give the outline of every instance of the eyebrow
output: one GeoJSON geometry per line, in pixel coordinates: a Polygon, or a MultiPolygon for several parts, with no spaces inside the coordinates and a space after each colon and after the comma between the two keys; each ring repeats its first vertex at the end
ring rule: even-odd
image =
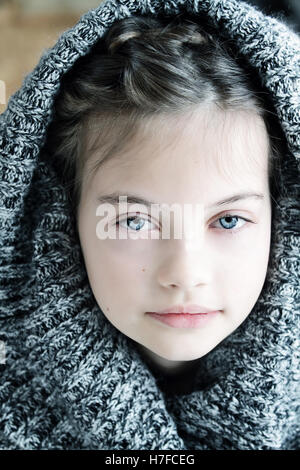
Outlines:
{"type": "MultiPolygon", "coordinates": [[[[144,205],[148,207],[154,204],[161,206],[159,202],[152,201],[131,193],[123,194],[116,192],[110,194],[98,196],[97,201],[101,203],[108,203],[116,205],[120,202],[119,199],[121,197],[127,196],[127,204],[140,204],[144,205]]],[[[264,195],[260,193],[255,193],[247,192],[245,193],[235,194],[214,203],[205,208],[211,208],[218,207],[230,204],[242,200],[249,199],[264,200],[264,195]]]]}

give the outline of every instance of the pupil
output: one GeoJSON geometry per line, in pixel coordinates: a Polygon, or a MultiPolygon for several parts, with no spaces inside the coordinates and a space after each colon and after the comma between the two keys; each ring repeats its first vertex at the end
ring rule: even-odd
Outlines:
{"type": "MultiPolygon", "coordinates": [[[[225,220],[225,224],[227,224],[231,225],[234,218],[235,217],[229,216],[227,216],[223,218],[225,220]]],[[[229,227],[224,227],[227,228],[229,227]]],[[[231,226],[230,228],[232,228],[231,226]]]]}
{"type": "MultiPolygon", "coordinates": [[[[130,218],[129,219],[129,223],[130,225],[130,221],[142,220],[138,218],[140,217],[132,217],[130,218]]],[[[141,223],[139,223],[133,228],[138,229],[142,228],[141,227],[141,223]]]]}

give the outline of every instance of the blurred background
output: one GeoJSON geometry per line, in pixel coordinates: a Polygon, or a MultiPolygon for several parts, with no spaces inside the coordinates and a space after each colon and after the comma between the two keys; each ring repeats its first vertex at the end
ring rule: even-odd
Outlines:
{"type": "MultiPolygon", "coordinates": [[[[44,51],[55,44],[60,35],[75,24],[83,13],[100,5],[104,0],[0,0],[0,114],[5,110],[8,99],[21,85],[24,78],[35,67],[44,51]]],[[[244,0],[268,14],[272,14],[287,22],[294,31],[300,33],[300,0],[244,0]]]]}

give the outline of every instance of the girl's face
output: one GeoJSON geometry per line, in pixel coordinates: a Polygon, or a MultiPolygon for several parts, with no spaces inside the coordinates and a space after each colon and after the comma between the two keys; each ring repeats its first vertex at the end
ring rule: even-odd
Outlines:
{"type": "MultiPolygon", "coordinates": [[[[197,112],[173,117],[156,118],[141,125],[135,138],[125,150],[122,160],[111,159],[103,164],[92,178],[84,174],[81,199],[78,210],[78,230],[90,285],[100,308],[109,321],[121,332],[137,342],[145,352],[159,364],[172,365],[199,358],[206,354],[239,326],[251,312],[261,292],[266,275],[269,256],[271,229],[271,205],[268,181],[268,161],[269,141],[262,119],[252,113],[239,111],[231,112],[200,108],[197,112]],[[170,208],[174,203],[184,211],[184,204],[194,211],[185,213],[186,230],[179,239],[174,236],[175,217],[168,219],[166,211],[152,217],[150,207],[128,203],[131,194],[170,208]],[[202,322],[198,315],[193,323],[191,317],[166,317],[150,315],[146,312],[156,312],[173,306],[195,304],[219,311],[202,322]],[[100,198],[113,193],[127,196],[127,212],[116,202],[116,215],[95,215],[100,204],[100,198]],[[103,219],[107,220],[107,231],[112,234],[115,226],[117,238],[99,239],[96,230],[97,224],[103,219]],[[245,193],[261,195],[256,197],[240,198],[221,204],[220,201],[245,193]],[[162,239],[162,228],[170,222],[170,236],[162,239]],[[200,217],[195,217],[197,206],[200,217]],[[122,232],[123,239],[117,239],[122,232]]],[[[86,168],[100,158],[99,154],[91,157],[86,168]]]]}

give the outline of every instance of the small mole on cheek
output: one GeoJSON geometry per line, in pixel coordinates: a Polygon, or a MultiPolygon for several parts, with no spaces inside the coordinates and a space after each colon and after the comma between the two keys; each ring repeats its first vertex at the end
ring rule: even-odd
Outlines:
{"type": "Polygon", "coordinates": [[[142,268],[142,272],[145,272],[145,268],[142,268]]]}
{"type": "Polygon", "coordinates": [[[107,309],[108,312],[110,310],[108,306],[107,309]]]}

